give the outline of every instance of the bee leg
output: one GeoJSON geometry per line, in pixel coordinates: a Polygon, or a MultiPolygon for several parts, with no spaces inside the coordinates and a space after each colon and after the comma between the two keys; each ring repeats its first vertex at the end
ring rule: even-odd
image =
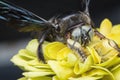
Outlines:
{"type": "Polygon", "coordinates": [[[106,37],[98,31],[96,30],[94,30],[96,36],[98,36],[102,41],[102,39],[106,39],[106,37]]]}
{"type": "Polygon", "coordinates": [[[101,39],[107,39],[108,40],[108,44],[112,47],[119,52],[118,56],[120,56],[120,52],[120,48],[115,41],[107,38],[102,34],[96,30],[95,29],[95,34],[101,39]]]}
{"type": "Polygon", "coordinates": [[[67,43],[70,48],[80,55],[82,61],[84,62],[86,58],[86,56],[82,47],[77,41],[78,40],[74,41],[70,39],[67,39],[67,43]]]}
{"type": "Polygon", "coordinates": [[[43,53],[42,49],[42,45],[47,36],[50,32],[50,30],[45,30],[45,31],[41,33],[39,39],[38,38],[39,42],[38,49],[37,48],[37,53],[38,59],[42,61],[44,63],[46,63],[43,53]]]}
{"type": "Polygon", "coordinates": [[[39,43],[37,51],[37,56],[39,60],[40,60],[44,63],[46,63],[44,57],[42,49],[42,45],[44,41],[46,36],[45,32],[44,31],[40,37],[39,42],[39,43]]]}
{"type": "Polygon", "coordinates": [[[117,45],[115,41],[108,39],[108,44],[119,52],[118,56],[120,57],[120,49],[118,45],[117,45]]]}
{"type": "Polygon", "coordinates": [[[81,59],[83,63],[85,61],[87,57],[86,58],[85,52],[81,49],[77,48],[77,51],[80,55],[82,59],[81,59]]]}

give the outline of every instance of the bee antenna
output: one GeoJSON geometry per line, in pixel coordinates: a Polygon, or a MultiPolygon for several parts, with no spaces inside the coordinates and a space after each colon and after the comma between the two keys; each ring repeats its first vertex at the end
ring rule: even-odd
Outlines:
{"type": "Polygon", "coordinates": [[[84,14],[85,12],[88,16],[89,14],[89,6],[90,0],[82,0],[82,5],[85,9],[84,10],[84,14]]]}

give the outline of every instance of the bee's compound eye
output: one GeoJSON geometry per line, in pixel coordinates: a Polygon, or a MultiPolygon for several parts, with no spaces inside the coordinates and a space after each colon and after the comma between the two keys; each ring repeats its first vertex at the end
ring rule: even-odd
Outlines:
{"type": "Polygon", "coordinates": [[[72,32],[72,39],[73,39],[80,42],[81,44],[81,34],[82,36],[81,32],[81,28],[77,27],[79,28],[75,28],[72,32]]]}
{"type": "Polygon", "coordinates": [[[87,35],[89,39],[92,40],[94,33],[94,32],[91,26],[89,25],[86,25],[82,26],[82,34],[86,35],[86,37],[87,35]]]}

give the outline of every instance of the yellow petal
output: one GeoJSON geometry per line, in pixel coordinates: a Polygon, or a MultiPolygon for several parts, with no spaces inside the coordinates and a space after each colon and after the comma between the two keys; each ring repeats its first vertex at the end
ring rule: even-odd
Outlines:
{"type": "Polygon", "coordinates": [[[111,31],[111,33],[116,34],[120,34],[120,24],[116,25],[114,25],[111,31]]]}
{"type": "Polygon", "coordinates": [[[34,65],[34,67],[39,68],[44,68],[42,69],[46,68],[44,69],[50,69],[50,66],[47,64],[43,64],[45,65],[34,65]]]}
{"type": "Polygon", "coordinates": [[[94,48],[87,47],[92,57],[95,64],[98,64],[96,63],[100,64],[101,62],[101,58],[95,50],[94,48]]]}
{"type": "Polygon", "coordinates": [[[37,39],[34,39],[30,41],[27,46],[26,49],[33,53],[36,53],[38,48],[38,44],[39,46],[38,41],[37,39]]]}
{"type": "Polygon", "coordinates": [[[39,68],[32,66],[27,65],[26,67],[25,65],[25,70],[35,72],[39,71],[37,72],[54,72],[49,68],[50,69],[46,68],[39,68]]]}
{"type": "Polygon", "coordinates": [[[52,78],[50,77],[44,76],[45,77],[40,77],[30,78],[26,80],[52,80],[52,78]]]}
{"type": "Polygon", "coordinates": [[[57,60],[61,60],[66,58],[70,52],[71,53],[73,52],[67,47],[65,47],[63,48],[57,52],[57,60]]]}
{"type": "Polygon", "coordinates": [[[120,33],[115,34],[117,33],[109,33],[111,34],[107,35],[108,38],[115,41],[120,47],[120,36],[119,38],[120,34],[120,33]]]}
{"type": "Polygon", "coordinates": [[[82,74],[82,73],[86,72],[91,69],[91,67],[94,63],[92,57],[90,56],[92,55],[88,56],[84,63],[82,63],[79,61],[75,64],[74,71],[74,73],[78,75],[78,74],[82,74]]]}
{"type": "Polygon", "coordinates": [[[47,65],[40,62],[37,58],[37,56],[35,59],[31,60],[28,61],[28,64],[32,66],[37,66],[35,65],[39,66],[43,66],[43,65],[47,66],[47,65]]]}
{"type": "Polygon", "coordinates": [[[56,74],[53,72],[44,72],[40,71],[42,72],[25,72],[22,74],[26,77],[35,78],[37,77],[48,76],[56,74]]]}
{"type": "Polygon", "coordinates": [[[115,80],[120,80],[120,64],[116,66],[114,66],[116,67],[112,69],[112,72],[115,78],[115,80]]]}
{"type": "Polygon", "coordinates": [[[31,52],[26,49],[21,49],[18,53],[18,55],[24,58],[25,59],[31,60],[36,58],[36,54],[35,54],[31,52]]]}
{"type": "Polygon", "coordinates": [[[23,78],[16,79],[19,80],[29,80],[25,77],[21,77],[23,78]]]}
{"type": "Polygon", "coordinates": [[[100,64],[96,64],[97,66],[101,66],[107,68],[114,66],[120,63],[120,58],[118,56],[114,56],[112,57],[108,60],[100,64]]]}
{"type": "Polygon", "coordinates": [[[97,78],[100,77],[98,78],[103,78],[103,76],[108,75],[109,75],[108,72],[105,71],[100,69],[91,69],[93,70],[89,71],[82,75],[83,76],[89,76],[97,78]]]}
{"type": "Polygon", "coordinates": [[[100,25],[100,33],[101,33],[106,36],[107,35],[111,32],[112,26],[112,24],[110,20],[108,19],[104,19],[100,25]]]}
{"type": "Polygon", "coordinates": [[[112,47],[111,47],[108,41],[109,40],[103,40],[102,43],[103,46],[101,46],[107,50],[110,50],[114,48],[112,47]]]}
{"type": "Polygon", "coordinates": [[[73,69],[65,66],[62,66],[58,63],[60,62],[49,60],[48,63],[52,69],[55,73],[57,77],[61,80],[66,80],[68,77],[73,76],[73,69]]]}
{"type": "Polygon", "coordinates": [[[84,77],[73,78],[69,78],[69,80],[98,80],[100,78],[88,76],[84,76],[84,77]]]}
{"type": "Polygon", "coordinates": [[[65,47],[65,45],[63,43],[59,42],[54,42],[50,43],[45,46],[43,46],[43,51],[45,55],[48,59],[56,59],[57,57],[57,52],[61,50],[61,49],[65,47]]]}
{"type": "Polygon", "coordinates": [[[28,62],[20,57],[21,56],[16,55],[14,56],[13,57],[11,60],[14,64],[18,66],[22,69],[25,70],[25,66],[29,65],[27,64],[28,62]]]}
{"type": "Polygon", "coordinates": [[[99,69],[104,71],[108,73],[108,75],[105,75],[103,78],[103,80],[107,80],[105,79],[110,80],[115,80],[115,78],[113,74],[111,73],[113,72],[109,72],[111,71],[106,68],[98,66],[92,66],[92,68],[99,69]]]}
{"type": "Polygon", "coordinates": [[[53,76],[52,80],[60,80],[57,76],[53,76]]]}
{"type": "Polygon", "coordinates": [[[77,58],[74,54],[70,53],[67,55],[67,58],[60,61],[59,61],[61,65],[68,67],[73,67],[77,61],[77,58]]]}

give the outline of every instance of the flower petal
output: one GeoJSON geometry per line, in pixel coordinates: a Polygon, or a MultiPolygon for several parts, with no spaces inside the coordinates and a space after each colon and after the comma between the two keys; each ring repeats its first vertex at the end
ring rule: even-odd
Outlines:
{"type": "Polygon", "coordinates": [[[120,47],[120,36],[119,38],[120,34],[120,33],[111,33],[107,35],[108,38],[115,41],[120,47]]]}
{"type": "Polygon", "coordinates": [[[104,71],[108,73],[108,75],[104,75],[103,80],[105,79],[106,80],[106,79],[109,80],[115,80],[115,78],[113,74],[111,73],[113,72],[111,72],[106,68],[98,66],[92,66],[92,68],[99,69],[104,71]]]}
{"type": "Polygon", "coordinates": [[[61,49],[65,47],[65,45],[63,43],[59,42],[52,42],[54,43],[49,43],[45,46],[43,46],[43,52],[48,59],[56,59],[57,57],[57,52],[61,50],[61,49]]]}
{"type": "Polygon", "coordinates": [[[97,63],[100,64],[101,62],[101,58],[95,50],[94,48],[87,47],[89,51],[90,52],[94,62],[96,65],[97,63]]]}
{"type": "Polygon", "coordinates": [[[115,78],[115,80],[120,80],[120,64],[119,64],[116,66],[111,70],[115,78]]]}
{"type": "Polygon", "coordinates": [[[67,55],[67,58],[60,61],[59,61],[61,65],[68,67],[74,67],[74,66],[78,59],[77,58],[74,54],[70,53],[67,55]]]}
{"type": "Polygon", "coordinates": [[[120,24],[116,24],[118,25],[114,25],[111,31],[111,33],[116,34],[120,34],[120,24]]]}
{"type": "Polygon", "coordinates": [[[96,64],[97,66],[101,66],[107,68],[114,66],[118,64],[120,64],[120,57],[116,56],[111,57],[109,60],[108,60],[100,64],[96,64]]]}
{"type": "Polygon", "coordinates": [[[83,76],[85,77],[73,78],[69,78],[69,80],[98,80],[99,78],[87,76],[83,76]]]}
{"type": "Polygon", "coordinates": [[[26,80],[52,80],[52,78],[51,77],[43,76],[45,77],[41,77],[29,78],[26,80]]]}
{"type": "Polygon", "coordinates": [[[57,77],[61,80],[66,80],[68,77],[73,76],[73,69],[65,66],[60,65],[59,62],[51,60],[49,60],[48,63],[52,69],[55,73],[57,77]]]}
{"type": "Polygon", "coordinates": [[[101,22],[100,27],[100,33],[101,33],[106,36],[107,35],[111,32],[112,26],[112,24],[110,20],[109,19],[105,19],[101,22]]]}
{"type": "Polygon", "coordinates": [[[61,60],[67,58],[68,54],[73,52],[67,47],[65,47],[63,48],[57,52],[57,60],[61,60]]]}
{"type": "Polygon", "coordinates": [[[27,46],[26,49],[33,53],[36,53],[38,48],[38,44],[39,46],[38,41],[37,39],[34,39],[30,41],[27,46]]]}
{"type": "Polygon", "coordinates": [[[24,72],[23,74],[25,77],[32,78],[40,77],[45,76],[51,75],[55,75],[55,73],[53,72],[45,72],[39,71],[41,72],[24,72]]]}
{"type": "Polygon", "coordinates": [[[91,69],[91,67],[94,63],[92,57],[93,56],[88,56],[84,63],[82,63],[78,61],[78,63],[76,63],[74,69],[74,73],[78,75],[79,74],[81,74],[91,69]]]}

